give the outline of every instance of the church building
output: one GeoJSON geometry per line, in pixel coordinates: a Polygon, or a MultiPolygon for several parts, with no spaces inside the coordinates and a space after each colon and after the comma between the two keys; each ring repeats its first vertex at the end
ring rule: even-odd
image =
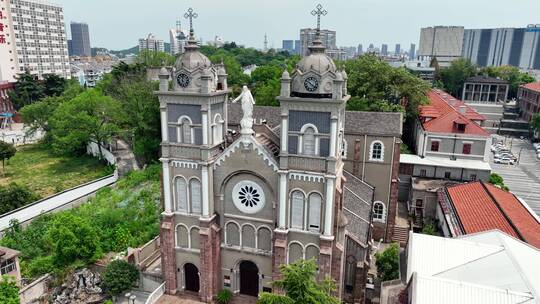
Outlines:
{"type": "Polygon", "coordinates": [[[347,112],[347,74],[336,67],[318,36],[309,48],[310,54],[302,58],[291,73],[283,72],[278,107],[262,107],[254,105],[250,92],[246,87],[236,103],[231,103],[226,71],[223,65],[216,65],[200,52],[192,29],[183,54],[179,56],[171,73],[163,67],[160,74],[159,96],[161,115],[164,213],[161,225],[162,271],[167,294],[194,296],[210,304],[221,289],[228,289],[244,303],[254,303],[261,292],[272,292],[272,281],[280,277],[279,266],[303,259],[315,259],[319,266],[319,280],[329,276],[337,282],[336,295],[345,302],[364,303],[367,275],[373,241],[391,241],[397,205],[398,171],[402,117],[401,113],[347,112]],[[169,80],[172,76],[173,84],[170,89],[169,80]]]}

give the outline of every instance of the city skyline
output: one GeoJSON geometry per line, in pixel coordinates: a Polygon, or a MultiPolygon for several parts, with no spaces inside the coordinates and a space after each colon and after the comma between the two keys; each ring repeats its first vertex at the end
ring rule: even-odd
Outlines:
{"type": "MultiPolygon", "coordinates": [[[[238,0],[233,3],[207,0],[193,1],[182,1],[178,3],[162,0],[153,1],[151,6],[142,6],[143,2],[139,0],[130,1],[124,0],[112,1],[96,0],[91,2],[79,0],[56,0],[55,2],[64,6],[66,24],[73,20],[89,23],[93,46],[114,49],[123,49],[135,46],[140,37],[153,33],[160,39],[167,40],[169,29],[175,27],[176,21],[191,6],[200,14],[195,23],[196,36],[206,41],[211,40],[217,35],[228,41],[232,41],[249,47],[262,48],[265,32],[268,36],[269,47],[280,48],[282,40],[298,39],[300,28],[316,27],[316,19],[309,13],[319,1],[329,12],[322,20],[322,28],[337,31],[337,46],[355,46],[359,44],[380,46],[382,43],[408,45],[412,43],[418,44],[421,27],[440,25],[459,25],[469,28],[524,27],[530,23],[540,23],[535,13],[540,9],[540,2],[531,0],[521,0],[519,5],[508,7],[506,1],[500,0],[491,1],[480,0],[473,3],[463,0],[457,0],[450,3],[439,0],[419,0],[404,2],[393,0],[383,2],[371,0],[361,2],[297,0],[293,2],[282,0],[264,3],[256,3],[246,0],[238,0]],[[125,14],[118,14],[130,7],[145,7],[125,14]],[[445,14],[421,14],[427,11],[439,11],[445,14]],[[521,18],[506,18],[510,15],[519,15],[521,18]],[[522,5],[526,5],[528,9],[523,11],[522,5]],[[467,10],[458,9],[467,6],[467,10]],[[477,14],[480,10],[486,13],[477,14]]],[[[187,27],[187,22],[181,17],[183,26],[187,27]]]]}

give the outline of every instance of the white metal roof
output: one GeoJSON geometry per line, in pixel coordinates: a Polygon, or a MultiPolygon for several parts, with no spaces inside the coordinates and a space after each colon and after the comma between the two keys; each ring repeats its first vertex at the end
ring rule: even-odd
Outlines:
{"type": "Polygon", "coordinates": [[[409,240],[408,251],[407,280],[416,275],[419,279],[415,282],[423,286],[416,286],[416,291],[422,294],[417,296],[419,300],[412,303],[540,303],[540,250],[496,230],[458,237],[454,239],[411,233],[409,240]],[[449,302],[428,300],[443,294],[449,298],[449,302]],[[464,298],[471,299],[478,298],[482,301],[465,301],[464,298]]]}
{"type": "Polygon", "coordinates": [[[411,154],[400,154],[400,163],[418,165],[422,165],[442,167],[453,168],[460,168],[480,170],[486,170],[491,171],[491,168],[488,162],[485,162],[481,160],[474,160],[466,159],[450,160],[449,158],[428,156],[423,158],[417,155],[411,154]]]}

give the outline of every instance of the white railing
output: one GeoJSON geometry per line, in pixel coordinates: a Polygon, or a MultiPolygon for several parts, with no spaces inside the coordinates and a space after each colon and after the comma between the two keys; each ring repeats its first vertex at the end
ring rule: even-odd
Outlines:
{"type": "Polygon", "coordinates": [[[43,213],[48,213],[60,208],[97,191],[102,188],[114,184],[118,179],[118,174],[116,170],[114,174],[95,180],[61,192],[49,197],[24,206],[4,214],[0,216],[0,231],[3,231],[9,227],[10,221],[14,219],[18,220],[21,224],[30,221],[43,213]]]}
{"type": "Polygon", "coordinates": [[[147,300],[145,304],[152,304],[156,303],[159,298],[165,293],[165,283],[162,283],[158,288],[151,293],[147,300]]]}

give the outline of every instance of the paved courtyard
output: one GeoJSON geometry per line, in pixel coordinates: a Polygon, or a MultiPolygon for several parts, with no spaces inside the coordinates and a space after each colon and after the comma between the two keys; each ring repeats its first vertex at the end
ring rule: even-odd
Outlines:
{"type": "MultiPolygon", "coordinates": [[[[518,157],[521,150],[521,156],[518,164],[514,165],[493,164],[493,153],[490,157],[490,164],[493,172],[503,176],[504,182],[515,195],[526,201],[533,211],[540,216],[540,161],[536,157],[536,152],[530,142],[525,140],[506,138],[506,146],[511,149],[514,155],[518,157]]],[[[499,139],[504,141],[504,137],[498,137],[499,139]]]]}

